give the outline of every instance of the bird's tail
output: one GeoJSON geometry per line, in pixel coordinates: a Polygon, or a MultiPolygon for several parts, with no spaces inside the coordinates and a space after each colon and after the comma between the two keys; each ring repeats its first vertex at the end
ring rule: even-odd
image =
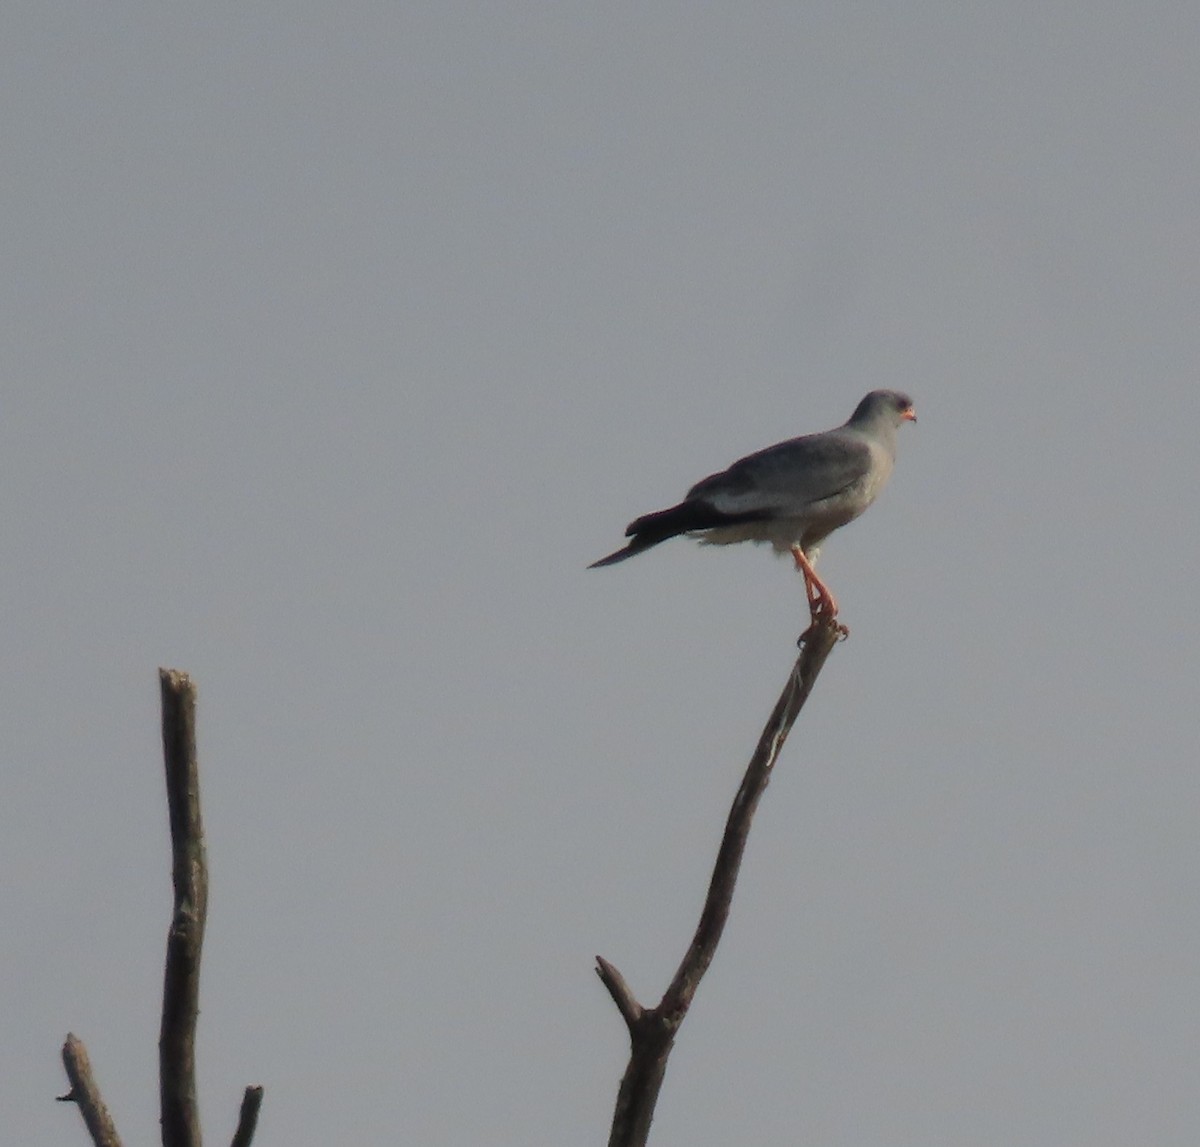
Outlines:
{"type": "Polygon", "coordinates": [[[666,536],[651,540],[635,536],[626,546],[590,564],[587,568],[592,569],[599,568],[615,564],[625,560],[651,547],[661,541],[666,540],[666,536]]]}
{"type": "Polygon", "coordinates": [[[627,545],[591,564],[588,568],[599,568],[619,563],[671,538],[693,530],[706,528],[714,524],[711,518],[711,509],[692,502],[684,502],[670,508],[640,517],[630,524],[625,535],[631,539],[627,545]]]}

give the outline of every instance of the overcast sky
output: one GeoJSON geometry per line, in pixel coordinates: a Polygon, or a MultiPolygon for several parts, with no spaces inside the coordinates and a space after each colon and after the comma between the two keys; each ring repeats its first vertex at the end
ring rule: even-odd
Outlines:
{"type": "Polygon", "coordinates": [[[30,1146],[87,1142],[57,1057],[68,1030],[82,1037],[126,1143],[155,1141],[161,971],[171,900],[156,668],[187,669],[199,684],[202,783],[212,882],[201,1000],[198,1077],[207,1138],[228,1143],[244,1085],[266,1086],[257,1144],[603,1144],[627,1050],[623,1024],[591,968],[596,952],[614,961],[648,1004],[664,990],[694,928],[729,800],[794,656],[804,597],[791,565],[752,545],[714,551],[677,540],[613,570],[584,567],[619,544],[625,524],[753,448],[842,422],[869,388],[894,385],[916,398],[892,482],[869,515],[828,542],[821,561],[852,634],[834,653],[759,809],[726,936],[671,1058],[653,1144],[819,1144],[829,1147],[1195,1144],[1200,1124],[1200,722],[1196,425],[1200,417],[1200,10],[1194,3],[366,4],[10,3],[0,23],[2,134],[0,725],[4,757],[0,825],[0,1138],[30,1146]]]}

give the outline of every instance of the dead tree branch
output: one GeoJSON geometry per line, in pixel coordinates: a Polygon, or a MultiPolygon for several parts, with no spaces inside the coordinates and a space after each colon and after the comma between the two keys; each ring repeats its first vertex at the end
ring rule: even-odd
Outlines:
{"type": "Polygon", "coordinates": [[[256,1129],[257,1122],[263,1096],[263,1088],[259,1086],[249,1086],[245,1090],[237,1127],[234,1137],[231,1143],[231,1147],[249,1147],[256,1129]]]}
{"type": "Polygon", "coordinates": [[[200,962],[207,908],[207,873],[200,803],[195,735],[195,689],[188,675],[174,670],[160,670],[162,705],[162,732],[173,862],[174,908],[167,944],[161,1029],[159,1046],[162,1147],[202,1147],[195,1082],[195,1032],[198,1010],[200,962]]]}
{"type": "Polygon", "coordinates": [[[110,1114],[101,1096],[91,1071],[90,1061],[84,1044],[73,1033],[69,1033],[62,1049],[63,1062],[71,1087],[68,1094],[58,1097],[60,1102],[76,1102],[95,1147],[121,1147],[121,1142],[110,1114]]]}
{"type": "Polygon", "coordinates": [[[644,1147],[672,1046],[702,977],[711,963],[729,914],[732,898],[753,815],[770,778],[775,761],[828,656],[844,631],[832,621],[818,621],[801,637],[801,651],[755,749],[730,811],[698,926],[680,966],[658,1005],[648,1009],[639,1004],[619,971],[609,961],[597,956],[597,972],[629,1029],[631,1044],[630,1059],[620,1085],[608,1147],[644,1147]]]}
{"type": "MultiPolygon", "coordinates": [[[[207,908],[207,872],[200,802],[196,745],[196,690],[188,674],[160,668],[163,746],[171,839],[174,906],[168,934],[159,1047],[161,1127],[162,1147],[202,1147],[196,1091],[195,1036],[198,1011],[200,962],[207,908]]],[[[60,1099],[78,1102],[95,1147],[121,1147],[115,1128],[95,1086],[85,1048],[73,1034],[68,1036],[62,1052],[72,1090],[60,1099]]],[[[246,1087],[232,1147],[250,1147],[264,1094],[262,1087],[246,1087]]]]}

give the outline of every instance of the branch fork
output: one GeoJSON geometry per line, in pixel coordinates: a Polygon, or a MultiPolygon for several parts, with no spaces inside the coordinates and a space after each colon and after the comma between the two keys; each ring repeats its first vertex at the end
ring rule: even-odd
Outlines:
{"type": "Polygon", "coordinates": [[[701,980],[712,961],[730,912],[732,898],[752,820],[780,751],[833,646],[845,637],[846,631],[833,617],[818,614],[799,640],[800,653],[754,751],[730,811],[700,919],[689,947],[661,1001],[652,1009],[640,1005],[619,969],[602,957],[596,957],[596,971],[627,1026],[631,1044],[630,1059],[620,1085],[608,1147],[644,1147],[675,1036],[685,1017],[701,980]]]}

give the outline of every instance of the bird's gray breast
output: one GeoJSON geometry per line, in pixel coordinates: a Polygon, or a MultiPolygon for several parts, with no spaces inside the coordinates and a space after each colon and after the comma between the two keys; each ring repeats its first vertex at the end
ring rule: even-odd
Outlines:
{"type": "Polygon", "coordinates": [[[891,474],[895,456],[885,445],[864,437],[848,435],[844,437],[822,436],[820,441],[802,439],[749,458],[693,488],[692,497],[699,496],[722,512],[742,514],[756,510],[755,519],[712,528],[695,534],[706,544],[730,544],[746,541],[770,543],[781,554],[798,544],[811,558],[827,535],[858,517],[871,505],[891,474]]]}

